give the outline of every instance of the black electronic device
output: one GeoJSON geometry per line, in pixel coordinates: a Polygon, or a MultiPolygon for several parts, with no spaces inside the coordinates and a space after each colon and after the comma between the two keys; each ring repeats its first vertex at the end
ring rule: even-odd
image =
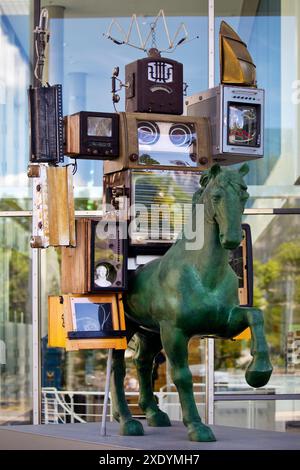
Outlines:
{"type": "Polygon", "coordinates": [[[83,111],[64,117],[65,133],[65,154],[73,158],[102,160],[109,159],[116,159],[119,155],[119,115],[116,113],[108,113],[83,111]]]}
{"type": "Polygon", "coordinates": [[[33,163],[44,163],[57,164],[63,162],[64,158],[63,147],[63,123],[62,100],[62,85],[54,85],[52,86],[29,87],[29,93],[30,128],[31,130],[31,146],[30,161],[33,163]]]}

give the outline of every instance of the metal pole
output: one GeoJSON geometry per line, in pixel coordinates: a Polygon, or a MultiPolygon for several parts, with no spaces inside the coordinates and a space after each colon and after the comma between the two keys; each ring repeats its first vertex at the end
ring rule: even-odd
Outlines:
{"type": "Polygon", "coordinates": [[[41,358],[40,329],[41,295],[41,254],[40,249],[32,249],[32,368],[33,372],[32,387],[33,392],[32,396],[33,404],[33,424],[41,424],[41,358]]]}
{"type": "Polygon", "coordinates": [[[107,366],[106,373],[105,393],[104,397],[103,410],[102,416],[101,431],[101,436],[105,436],[106,434],[106,424],[107,410],[109,394],[110,386],[110,378],[112,365],[112,361],[113,349],[109,349],[108,352],[107,366]]]}
{"type": "MultiPolygon", "coordinates": [[[[206,424],[214,424],[214,339],[208,338],[206,341],[206,387],[206,424]]],[[[215,19],[214,8],[214,0],[208,0],[208,6],[209,40],[208,44],[209,50],[209,88],[213,88],[215,84],[215,41],[215,30],[214,23],[215,19]]]]}

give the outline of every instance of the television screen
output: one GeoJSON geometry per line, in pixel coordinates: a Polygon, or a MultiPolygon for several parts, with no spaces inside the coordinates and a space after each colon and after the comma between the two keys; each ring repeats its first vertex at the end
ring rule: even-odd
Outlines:
{"type": "Polygon", "coordinates": [[[261,134],[260,125],[260,106],[233,102],[228,102],[228,145],[244,146],[249,147],[259,147],[261,143],[260,134],[261,134]]]}
{"type": "Polygon", "coordinates": [[[111,303],[91,303],[88,299],[73,299],[72,307],[73,321],[74,331],[98,331],[102,332],[109,331],[113,330],[112,315],[112,307],[111,303]]]}
{"type": "Polygon", "coordinates": [[[87,119],[87,132],[88,136],[103,137],[111,137],[112,135],[112,119],[110,118],[95,116],[88,116],[87,119]]]}
{"type": "Polygon", "coordinates": [[[139,225],[137,231],[133,230],[131,233],[131,243],[136,244],[143,243],[143,240],[164,243],[174,241],[182,230],[185,223],[190,215],[193,195],[199,188],[199,181],[200,173],[196,172],[192,173],[181,172],[170,170],[158,170],[146,171],[135,170],[132,174],[132,203],[136,208],[136,212],[140,206],[145,209],[138,212],[139,225]]]}
{"type": "Polygon", "coordinates": [[[168,166],[193,167],[197,166],[197,158],[196,151],[197,135],[194,123],[177,122],[179,123],[151,121],[137,121],[138,145],[138,164],[147,166],[156,165],[168,166]]]}

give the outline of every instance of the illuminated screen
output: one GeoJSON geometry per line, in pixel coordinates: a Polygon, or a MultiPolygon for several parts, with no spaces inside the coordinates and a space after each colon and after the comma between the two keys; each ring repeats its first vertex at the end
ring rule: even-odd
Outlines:
{"type": "Polygon", "coordinates": [[[77,331],[108,331],[113,330],[112,319],[111,303],[93,303],[88,300],[85,302],[79,302],[73,301],[72,309],[74,330],[77,331]]]}
{"type": "Polygon", "coordinates": [[[89,136],[106,137],[111,137],[112,135],[112,120],[111,118],[95,116],[89,116],[87,119],[87,133],[89,136]]]}
{"type": "Polygon", "coordinates": [[[256,105],[246,105],[239,103],[229,103],[228,112],[228,144],[233,145],[251,147],[260,147],[260,107],[256,105]]]}
{"type": "Polygon", "coordinates": [[[150,166],[153,165],[180,166],[193,167],[197,166],[197,157],[196,153],[197,149],[197,135],[194,123],[180,123],[147,121],[139,121],[137,125],[138,141],[138,153],[139,157],[138,164],[150,166]]]}

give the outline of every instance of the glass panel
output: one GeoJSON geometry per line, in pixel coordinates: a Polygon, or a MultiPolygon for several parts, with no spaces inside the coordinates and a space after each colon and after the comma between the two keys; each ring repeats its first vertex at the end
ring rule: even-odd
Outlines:
{"type": "Polygon", "coordinates": [[[155,243],[161,241],[165,242],[176,238],[182,230],[183,224],[190,216],[192,197],[194,193],[199,187],[199,176],[198,172],[188,175],[181,172],[159,170],[147,171],[133,170],[132,177],[132,200],[136,207],[136,214],[139,220],[137,230],[132,226],[131,238],[133,243],[138,243],[146,239],[155,243]]]}
{"type": "MultiPolygon", "coordinates": [[[[252,215],[243,218],[251,227],[253,248],[254,270],[254,305],[260,308],[264,314],[266,336],[270,348],[271,360],[274,370],[268,385],[262,389],[260,393],[300,393],[300,239],[299,235],[300,225],[300,215],[294,215],[252,215]]],[[[215,347],[216,391],[235,393],[246,392],[250,394],[260,392],[249,387],[246,383],[244,376],[246,368],[251,359],[250,352],[250,340],[242,339],[234,342],[216,340],[215,347]]]]}
{"type": "MultiPolygon", "coordinates": [[[[41,2],[42,6],[47,6],[51,18],[50,25],[52,32],[50,43],[49,56],[48,81],[52,84],[63,83],[64,115],[72,114],[83,110],[103,112],[114,112],[111,97],[111,78],[113,67],[120,66],[119,78],[125,83],[125,65],[145,57],[147,53],[125,45],[118,45],[102,35],[107,32],[113,17],[116,17],[124,31],[128,31],[132,14],[137,13],[143,39],[145,39],[150,30],[150,25],[161,8],[165,9],[171,39],[173,39],[177,29],[182,21],[186,25],[191,41],[177,48],[172,54],[166,53],[161,54],[184,64],[184,79],[189,87],[187,92],[192,93],[207,87],[208,67],[208,34],[207,1],[190,2],[185,7],[169,0],[163,0],[151,2],[141,1],[134,10],[127,2],[108,5],[101,2],[85,2],[63,0],[59,2],[60,7],[52,6],[46,1],[41,2]]],[[[75,207],[79,209],[101,209],[102,185],[102,162],[78,160],[78,170],[75,176],[75,196],[81,200],[75,207]]],[[[151,39],[147,48],[153,47],[156,40],[158,48],[165,49],[167,40],[163,27],[159,26],[155,36],[151,39]]],[[[118,112],[125,109],[124,89],[118,93],[121,99],[117,106],[118,112]]],[[[138,36],[134,26],[131,37],[132,44],[138,44],[138,36]]],[[[117,27],[110,34],[118,40],[123,40],[117,27]]],[[[182,39],[182,30],[174,41],[182,39]]]]}
{"type": "Polygon", "coordinates": [[[281,400],[260,400],[258,401],[251,400],[247,401],[219,401],[215,403],[215,425],[221,425],[245,428],[251,428],[271,431],[288,432],[295,432],[300,433],[300,401],[293,400],[289,401],[281,400]]]}
{"type": "Polygon", "coordinates": [[[31,251],[29,247],[30,228],[31,218],[0,218],[0,356],[0,424],[27,424],[32,421],[32,332],[31,309],[31,251]]]}
{"type": "Polygon", "coordinates": [[[228,139],[227,143],[231,145],[238,145],[253,147],[260,147],[259,120],[259,106],[251,106],[241,105],[234,103],[229,103],[228,116],[229,125],[228,134],[228,139]]]}
{"type": "MultiPolygon", "coordinates": [[[[299,162],[299,94],[299,58],[291,44],[299,44],[300,24],[300,14],[297,0],[261,0],[254,2],[250,0],[231,0],[227,2],[220,0],[215,0],[215,35],[216,52],[218,48],[218,34],[221,21],[225,20],[239,35],[246,44],[256,66],[258,87],[265,89],[265,133],[264,138],[265,150],[264,158],[250,162],[250,172],[245,179],[249,185],[250,198],[247,207],[281,207],[285,204],[288,197],[300,196],[300,189],[298,181],[300,169],[299,162]]],[[[219,85],[219,58],[217,53],[215,57],[216,77],[215,83],[219,85]]]]}
{"type": "Polygon", "coordinates": [[[14,210],[29,209],[31,205],[27,168],[29,152],[28,119],[28,108],[27,89],[29,84],[30,60],[30,11],[31,1],[17,0],[13,2],[0,1],[0,61],[1,65],[0,80],[0,179],[0,210],[14,210]]]}

